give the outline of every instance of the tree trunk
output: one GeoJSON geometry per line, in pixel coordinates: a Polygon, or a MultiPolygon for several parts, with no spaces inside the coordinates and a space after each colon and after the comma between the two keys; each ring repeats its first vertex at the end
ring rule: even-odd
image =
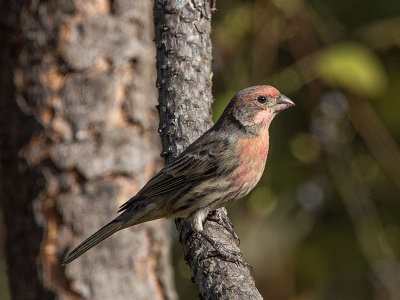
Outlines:
{"type": "Polygon", "coordinates": [[[6,234],[6,255],[12,299],[175,299],[169,258],[170,228],[168,220],[160,220],[125,230],[110,238],[65,268],[61,267],[60,262],[71,248],[116,216],[117,207],[132,196],[161,166],[156,123],[157,119],[153,35],[152,4],[149,0],[79,1],[4,1],[1,11],[2,33],[1,57],[2,63],[0,92],[2,97],[1,108],[1,184],[6,234]]]}
{"type": "MultiPolygon", "coordinates": [[[[157,67],[158,71],[157,84],[159,91],[160,132],[162,137],[163,145],[163,155],[168,161],[178,154],[212,125],[211,116],[211,104],[213,99],[211,92],[211,44],[210,40],[211,24],[211,7],[207,1],[173,1],[157,0],[155,6],[156,41],[157,51],[157,67]]],[[[213,250],[210,244],[193,232],[183,220],[177,220],[177,226],[186,259],[191,268],[192,278],[199,287],[200,297],[204,299],[258,299],[262,298],[256,287],[247,267],[223,260],[219,256],[204,259],[205,254],[213,250]]],[[[206,232],[227,249],[236,252],[241,252],[231,235],[219,225],[213,222],[206,222],[205,227],[206,232]]],[[[227,214],[223,208],[220,213],[227,214]]]]}

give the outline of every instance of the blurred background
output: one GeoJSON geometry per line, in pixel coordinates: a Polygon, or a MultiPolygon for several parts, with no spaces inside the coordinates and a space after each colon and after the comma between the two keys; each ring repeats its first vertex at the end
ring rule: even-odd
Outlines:
{"type": "MultiPolygon", "coordinates": [[[[217,11],[213,17],[213,65],[214,121],[218,118],[227,103],[236,92],[248,86],[263,84],[272,84],[295,102],[296,106],[276,117],[271,128],[270,152],[265,173],[258,185],[247,198],[228,207],[229,214],[241,239],[241,248],[245,258],[252,266],[256,283],[265,299],[398,299],[400,294],[400,147],[400,2],[392,0],[376,1],[333,1],[272,0],[248,1],[217,1],[217,11]]],[[[197,290],[193,284],[187,284],[191,274],[183,259],[180,244],[174,245],[177,285],[181,299],[197,299],[197,290]]]]}

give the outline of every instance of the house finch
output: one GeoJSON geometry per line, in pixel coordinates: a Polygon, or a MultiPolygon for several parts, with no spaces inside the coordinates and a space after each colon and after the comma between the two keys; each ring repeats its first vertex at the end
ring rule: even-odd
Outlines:
{"type": "MultiPolygon", "coordinates": [[[[255,86],[243,90],[234,96],[215,125],[195,141],[191,145],[153,177],[139,192],[119,208],[120,215],[91,236],[70,253],[63,263],[69,263],[106,238],[119,230],[141,223],[164,217],[185,218],[195,232],[202,233],[203,223],[211,211],[224,206],[248,194],[257,184],[263,173],[269,149],[269,126],[277,113],[295,104],[272,86],[255,86]]],[[[210,237],[205,236],[212,245],[216,248],[210,237]]]]}

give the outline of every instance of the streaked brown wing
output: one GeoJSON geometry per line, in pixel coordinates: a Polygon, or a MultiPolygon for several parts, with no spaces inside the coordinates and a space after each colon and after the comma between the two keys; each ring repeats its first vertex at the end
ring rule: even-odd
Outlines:
{"type": "Polygon", "coordinates": [[[205,178],[214,175],[217,170],[217,166],[214,161],[210,161],[202,158],[186,157],[185,162],[180,162],[177,165],[173,164],[160,172],[152,179],[144,187],[137,195],[139,197],[150,197],[170,192],[184,185],[192,183],[202,178],[205,178]]]}
{"type": "Polygon", "coordinates": [[[203,145],[196,146],[196,144],[193,144],[173,161],[166,166],[155,175],[137,194],[120,207],[119,212],[128,209],[131,204],[137,200],[156,196],[168,193],[179,189],[186,185],[191,185],[214,175],[218,172],[218,159],[215,154],[227,147],[226,143],[220,142],[214,142],[203,145]],[[217,147],[219,151],[215,151],[217,147]]]}

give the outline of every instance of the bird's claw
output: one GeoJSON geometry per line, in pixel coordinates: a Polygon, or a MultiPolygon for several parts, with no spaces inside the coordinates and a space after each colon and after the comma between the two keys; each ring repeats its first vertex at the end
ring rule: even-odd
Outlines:
{"type": "Polygon", "coordinates": [[[239,252],[230,252],[224,249],[218,249],[220,250],[208,251],[200,256],[200,260],[204,260],[205,259],[219,256],[226,260],[227,261],[235,263],[237,266],[241,265],[250,269],[251,270],[253,270],[252,266],[246,262],[244,260],[239,252]]]}
{"type": "Polygon", "coordinates": [[[211,212],[210,212],[207,217],[208,220],[212,221],[217,223],[226,229],[238,243],[238,247],[240,244],[240,239],[238,235],[236,233],[233,228],[234,227],[232,223],[229,219],[226,214],[221,213],[221,211],[220,210],[216,210],[211,212]]]}
{"type": "Polygon", "coordinates": [[[244,261],[240,252],[231,252],[227,250],[219,243],[215,241],[204,231],[204,230],[199,232],[200,235],[206,240],[207,240],[214,249],[214,251],[208,251],[205,253],[201,255],[200,260],[203,260],[208,258],[213,257],[219,256],[223,258],[227,261],[233,262],[238,266],[240,264],[252,270],[252,266],[244,261]]]}

